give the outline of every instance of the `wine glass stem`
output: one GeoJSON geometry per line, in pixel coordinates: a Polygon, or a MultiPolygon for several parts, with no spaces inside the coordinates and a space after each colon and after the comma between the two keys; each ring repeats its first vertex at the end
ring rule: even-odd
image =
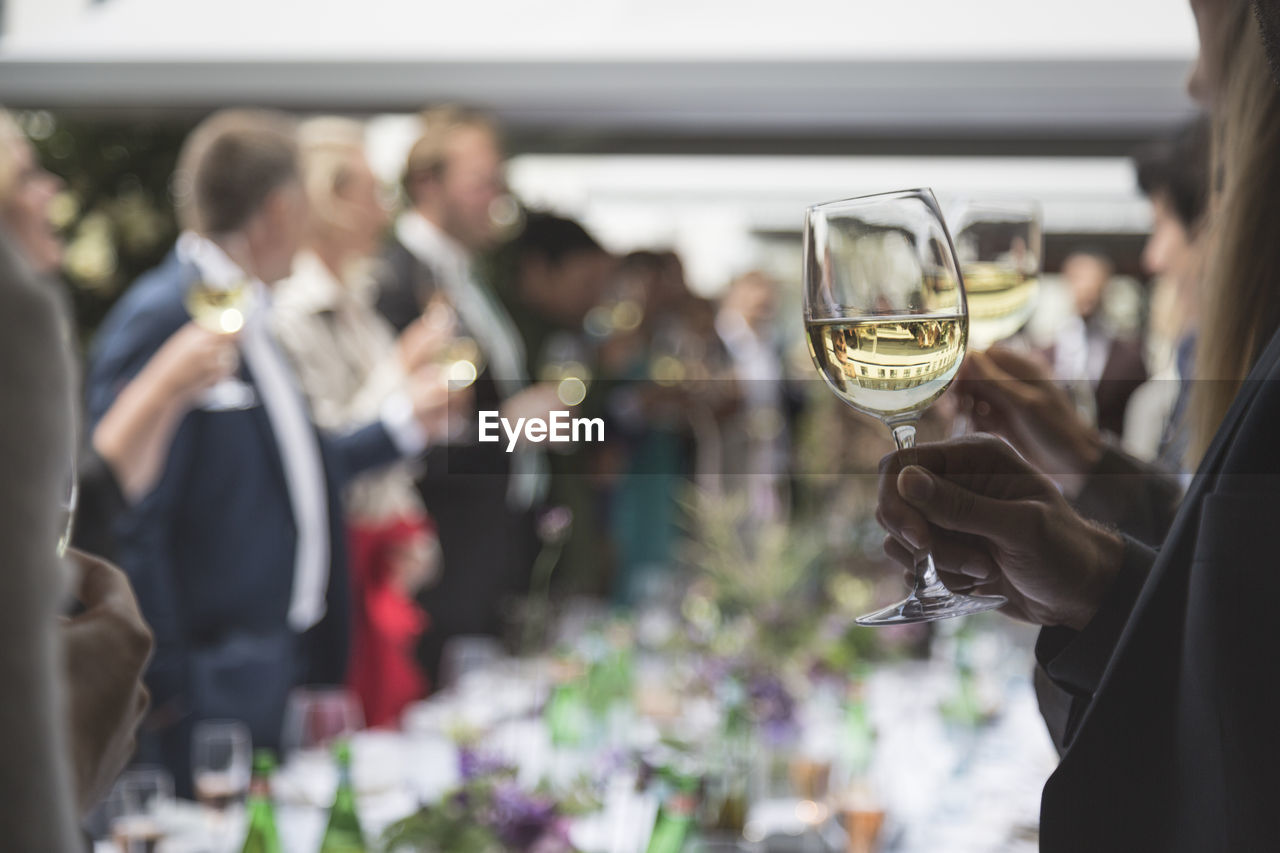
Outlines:
{"type": "MultiPolygon", "coordinates": [[[[931,553],[926,548],[914,552],[915,572],[915,579],[912,597],[922,601],[949,597],[951,594],[939,580],[931,553]]],[[[904,423],[892,426],[892,433],[897,447],[901,453],[904,465],[917,465],[916,440],[916,429],[914,423],[904,423]]]]}

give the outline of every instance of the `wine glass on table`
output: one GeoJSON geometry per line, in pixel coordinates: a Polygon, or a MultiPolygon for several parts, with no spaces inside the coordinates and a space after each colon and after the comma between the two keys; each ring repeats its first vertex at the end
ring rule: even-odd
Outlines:
{"type": "Polygon", "coordinates": [[[286,707],[281,746],[286,757],[285,777],[306,802],[319,806],[327,805],[331,801],[337,781],[337,771],[332,759],[332,747],[337,740],[348,741],[364,727],[364,716],[358,699],[351,691],[335,686],[309,686],[296,688],[290,692],[286,707]]]}
{"type": "Polygon", "coordinates": [[[107,798],[104,806],[112,840],[119,853],[154,853],[166,835],[161,820],[165,810],[174,804],[174,786],[172,777],[162,768],[136,767],[121,774],[107,798]]]}
{"type": "MultiPolygon", "coordinates": [[[[950,236],[931,189],[913,189],[826,203],[808,208],[804,233],[804,287],[803,314],[810,354],[824,380],[844,403],[885,423],[908,463],[913,462],[917,419],[949,386],[961,364],[966,346],[967,322],[965,291],[950,236]]],[[[961,595],[950,592],[938,579],[931,554],[925,549],[915,554],[915,587],[905,600],[857,619],[858,624],[875,626],[930,621],[989,610],[1007,603],[1002,596],[961,595]]]]}
{"type": "Polygon", "coordinates": [[[243,723],[231,720],[207,720],[197,723],[193,731],[192,754],[193,781],[197,800],[216,815],[223,816],[233,804],[242,802],[247,792],[251,773],[252,749],[250,732],[243,723]]]}

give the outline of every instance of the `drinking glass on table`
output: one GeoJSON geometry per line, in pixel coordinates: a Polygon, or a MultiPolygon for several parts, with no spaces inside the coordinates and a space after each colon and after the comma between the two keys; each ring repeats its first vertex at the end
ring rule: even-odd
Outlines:
{"type": "MultiPolygon", "coordinates": [[[[803,310],[810,355],[825,381],[846,405],[884,421],[909,463],[914,455],[917,418],[948,388],[963,360],[968,328],[964,286],[949,233],[931,189],[913,189],[819,204],[808,209],[804,233],[804,289],[803,310]]],[[[931,554],[925,549],[916,554],[915,586],[906,600],[858,618],[860,625],[884,625],[930,621],[993,609],[1007,602],[1002,596],[961,595],[950,592],[938,579],[931,554]]]]}
{"type": "Polygon", "coordinates": [[[122,773],[115,783],[104,804],[111,839],[119,853],[154,853],[165,835],[161,821],[163,811],[174,803],[174,783],[169,773],[161,768],[137,767],[122,773]]]}
{"type": "Polygon", "coordinates": [[[364,718],[358,699],[351,691],[338,687],[315,686],[298,688],[291,691],[286,708],[282,745],[287,756],[323,759],[328,762],[332,745],[336,740],[349,738],[364,727],[364,718]]]}
{"type": "Polygon", "coordinates": [[[252,749],[250,732],[242,722],[229,720],[208,720],[197,723],[193,731],[192,750],[193,783],[197,799],[204,806],[219,815],[224,815],[232,804],[242,802],[247,792],[251,773],[252,749]]]}

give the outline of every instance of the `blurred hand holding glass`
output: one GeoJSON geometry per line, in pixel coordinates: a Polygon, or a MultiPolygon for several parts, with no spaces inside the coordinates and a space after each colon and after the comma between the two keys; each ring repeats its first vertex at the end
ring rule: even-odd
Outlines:
{"type": "MultiPolygon", "coordinates": [[[[856,410],[877,417],[889,427],[900,450],[906,450],[911,461],[919,415],[951,384],[963,360],[968,328],[965,293],[952,242],[934,196],[927,188],[875,195],[817,205],[808,209],[804,235],[804,315],[810,354],[821,374],[838,397],[856,410]]],[[[1004,605],[1004,597],[952,594],[938,579],[931,554],[924,550],[916,554],[916,581],[912,593],[903,601],[856,620],[864,626],[928,621],[984,611],[1004,605]]]]}

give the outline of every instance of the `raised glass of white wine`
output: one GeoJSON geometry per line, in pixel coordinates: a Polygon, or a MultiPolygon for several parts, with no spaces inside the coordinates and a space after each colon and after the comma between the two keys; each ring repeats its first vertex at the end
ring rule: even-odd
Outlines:
{"type": "MultiPolygon", "coordinates": [[[[250,282],[239,272],[223,281],[201,278],[192,283],[187,291],[184,304],[193,321],[207,331],[221,335],[237,335],[247,323],[252,301],[252,288],[250,282]]],[[[256,395],[251,387],[233,376],[218,382],[206,391],[201,403],[201,408],[208,411],[224,411],[251,408],[256,402],[256,395]]]]}
{"type": "MultiPolygon", "coordinates": [[[[966,347],[968,324],[965,290],[953,245],[936,200],[930,189],[913,189],[819,204],[808,209],[804,233],[804,318],[811,357],[824,379],[840,399],[855,409],[878,418],[889,427],[897,445],[913,461],[917,421],[922,411],[946,390],[959,369],[966,347]]],[[[857,619],[859,624],[872,626],[930,621],[994,609],[1007,602],[1002,596],[959,595],[948,591],[938,578],[931,554],[922,550],[915,555],[915,584],[905,600],[857,619]]]]}
{"type": "Polygon", "coordinates": [[[957,257],[963,277],[969,316],[969,348],[982,350],[1021,331],[1033,315],[1038,301],[1042,234],[1039,206],[1030,201],[963,199],[948,207],[948,221],[954,237],[957,257]]]}

